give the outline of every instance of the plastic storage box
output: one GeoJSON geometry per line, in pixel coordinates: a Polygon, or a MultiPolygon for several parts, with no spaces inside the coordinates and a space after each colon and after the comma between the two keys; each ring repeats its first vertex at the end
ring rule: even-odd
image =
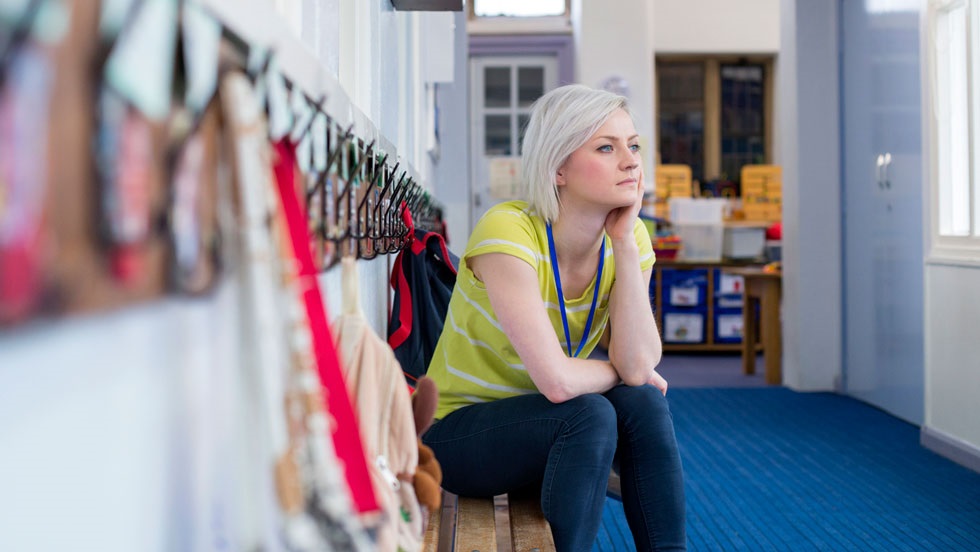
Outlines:
{"type": "Polygon", "coordinates": [[[728,205],[728,200],[720,198],[680,198],[674,197],[669,200],[670,219],[671,223],[721,225],[723,220],[725,210],[728,205]]]}
{"type": "Polygon", "coordinates": [[[755,259],[764,256],[765,240],[765,225],[733,225],[729,224],[724,227],[722,250],[723,257],[731,259],[755,259]]]}
{"type": "Polygon", "coordinates": [[[721,261],[722,251],[724,227],[722,226],[723,214],[727,204],[727,200],[714,198],[710,199],[670,198],[671,222],[675,232],[681,238],[682,244],[680,258],[689,261],[721,261]]]}
{"type": "Polygon", "coordinates": [[[724,227],[720,224],[673,223],[675,233],[680,237],[682,244],[680,255],[681,259],[691,261],[707,261],[714,262],[722,260],[724,227]]]}

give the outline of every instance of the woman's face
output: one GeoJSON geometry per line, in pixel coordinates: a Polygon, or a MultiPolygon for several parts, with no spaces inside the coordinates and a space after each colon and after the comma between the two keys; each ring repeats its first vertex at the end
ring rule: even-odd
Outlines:
{"type": "Polygon", "coordinates": [[[563,209],[575,204],[590,206],[600,206],[610,209],[631,205],[636,201],[637,186],[642,185],[640,181],[641,156],[639,150],[639,140],[632,119],[626,111],[619,109],[613,113],[585,144],[573,152],[559,169],[556,180],[563,209]]]}

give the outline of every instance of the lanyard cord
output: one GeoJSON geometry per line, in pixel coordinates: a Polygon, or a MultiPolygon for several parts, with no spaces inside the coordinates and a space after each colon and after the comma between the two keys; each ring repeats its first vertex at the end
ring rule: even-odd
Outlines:
{"type": "Polygon", "coordinates": [[[569,357],[577,357],[582,350],[585,343],[588,339],[597,305],[597,301],[604,263],[605,238],[603,237],[600,248],[600,254],[592,302],[580,343],[573,355],[570,337],[570,331],[568,323],[557,258],[553,235],[552,226],[548,222],[547,229],[550,255],[564,330],[569,357]]]}

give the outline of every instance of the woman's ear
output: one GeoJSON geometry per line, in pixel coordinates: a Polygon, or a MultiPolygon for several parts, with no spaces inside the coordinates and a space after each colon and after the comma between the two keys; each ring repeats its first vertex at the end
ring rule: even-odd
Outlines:
{"type": "Polygon", "coordinates": [[[564,173],[564,169],[565,168],[561,167],[557,170],[556,175],[556,180],[555,178],[556,185],[561,186],[565,185],[564,173]]]}

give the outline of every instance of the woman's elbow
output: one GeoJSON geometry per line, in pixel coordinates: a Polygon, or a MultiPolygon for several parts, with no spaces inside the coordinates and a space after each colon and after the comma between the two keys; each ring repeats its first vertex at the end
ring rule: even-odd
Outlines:
{"type": "Polygon", "coordinates": [[[639,386],[647,383],[652,375],[652,369],[648,375],[646,372],[639,370],[634,370],[622,375],[622,379],[623,383],[629,386],[639,386]]]}
{"type": "Polygon", "coordinates": [[[559,383],[556,382],[549,385],[539,387],[539,391],[553,404],[559,404],[567,401],[573,397],[573,395],[569,389],[567,389],[559,383]]]}
{"type": "Polygon", "coordinates": [[[624,384],[631,386],[639,386],[648,383],[652,377],[655,369],[658,366],[661,359],[661,353],[654,354],[652,353],[635,359],[631,362],[626,364],[623,370],[618,370],[624,384]]]}

